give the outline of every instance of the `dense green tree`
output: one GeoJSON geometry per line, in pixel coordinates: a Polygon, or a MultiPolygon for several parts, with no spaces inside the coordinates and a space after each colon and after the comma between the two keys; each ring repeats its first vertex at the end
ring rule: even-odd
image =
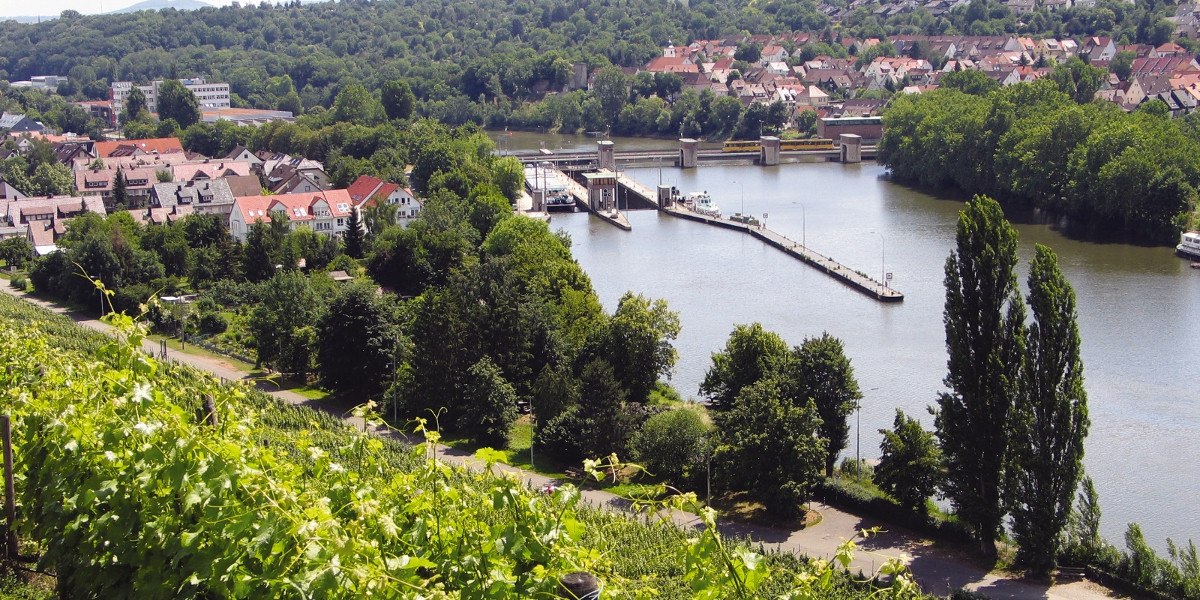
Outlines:
{"type": "Polygon", "coordinates": [[[1119,51],[1116,55],[1109,66],[1112,73],[1116,74],[1121,81],[1127,81],[1131,75],[1132,69],[1132,63],[1137,57],[1136,53],[1128,51],[1119,51]]]}
{"type": "Polygon", "coordinates": [[[317,332],[315,324],[319,323],[324,310],[323,301],[305,275],[294,271],[283,271],[268,280],[262,290],[262,301],[252,309],[249,325],[256,349],[256,363],[283,372],[304,378],[312,369],[317,348],[317,332]]]}
{"type": "Polygon", "coordinates": [[[602,457],[615,452],[618,456],[629,456],[629,443],[640,422],[641,411],[628,403],[625,389],[621,386],[611,365],[605,359],[597,358],[583,365],[579,372],[580,388],[579,414],[581,429],[577,432],[583,451],[592,457],[602,457]]]}
{"type": "Polygon", "coordinates": [[[946,298],[944,316],[949,371],[943,383],[951,391],[939,394],[935,428],[946,463],[947,475],[944,490],[962,521],[970,527],[985,554],[995,555],[994,541],[1000,531],[1004,514],[1002,491],[1004,461],[1008,453],[1010,437],[1009,418],[1023,371],[1025,309],[1016,285],[1017,233],[1005,219],[998,203],[985,196],[975,196],[960,214],[956,236],[956,248],[948,257],[945,267],[946,298]]]}
{"type": "Polygon", "coordinates": [[[135,85],[126,97],[124,107],[120,115],[120,123],[125,124],[132,122],[144,120],[149,118],[149,112],[146,98],[144,92],[135,85]]]}
{"type": "Polygon", "coordinates": [[[159,84],[158,93],[157,108],[160,121],[174,120],[177,124],[177,128],[186,128],[200,121],[201,113],[196,95],[179,81],[175,79],[168,79],[159,84]]]}
{"type": "Polygon", "coordinates": [[[0,258],[8,267],[19,269],[23,268],[26,263],[32,259],[33,255],[33,248],[27,239],[23,237],[10,237],[0,240],[0,258]]]}
{"type": "Polygon", "coordinates": [[[730,335],[723,350],[712,354],[712,365],[707,371],[699,391],[709,399],[711,408],[721,410],[731,409],[743,389],[775,373],[783,364],[788,356],[787,344],[778,335],[763,328],[758,322],[748,325],[738,325],[730,335]]]}
{"type": "Polygon", "coordinates": [[[1105,77],[1105,71],[1087,64],[1077,57],[1072,57],[1066,61],[1056,66],[1054,70],[1050,73],[1049,78],[1058,86],[1060,90],[1072,97],[1077,103],[1084,104],[1092,102],[1105,77]]]}
{"type": "Polygon", "coordinates": [[[524,190],[524,167],[516,157],[509,156],[497,159],[493,165],[494,179],[496,184],[505,197],[510,201],[515,203],[520,195],[524,190]]]}
{"type": "Polygon", "coordinates": [[[354,83],[344,88],[338,93],[333,105],[332,117],[335,121],[352,123],[362,125],[373,125],[379,122],[383,115],[383,108],[367,89],[360,84],[354,83]]]}
{"type": "Polygon", "coordinates": [[[942,457],[933,434],[925,430],[917,420],[908,416],[901,410],[897,408],[893,428],[878,430],[883,437],[880,447],[881,456],[874,472],[874,482],[885,492],[897,500],[902,506],[924,514],[928,508],[927,500],[936,492],[941,479],[942,457]]]}
{"type": "Polygon", "coordinates": [[[257,221],[250,225],[246,240],[243,273],[246,279],[252,282],[265,281],[272,278],[280,270],[295,269],[295,260],[288,260],[293,256],[286,251],[287,233],[287,218],[279,214],[272,214],[269,222],[257,221]]]}
{"type": "Polygon", "coordinates": [[[939,87],[958,90],[968,94],[982,96],[1000,88],[1000,83],[981,71],[973,70],[955,71],[945,74],[939,81],[939,87]]]}
{"type": "Polygon", "coordinates": [[[687,486],[698,474],[702,475],[705,463],[711,452],[713,430],[702,409],[696,406],[684,406],[656,414],[647,419],[632,441],[635,459],[653,475],[679,486],[687,486]]]}
{"type": "Polygon", "coordinates": [[[464,413],[461,419],[461,430],[477,444],[497,448],[508,447],[511,426],[518,416],[517,395],[512,385],[508,383],[499,369],[491,359],[485,356],[469,369],[465,380],[464,399],[464,413]]]}
{"type": "Polygon", "coordinates": [[[660,377],[669,377],[678,355],[672,343],[681,331],[678,314],[670,310],[664,300],[652,301],[642,296],[627,292],[619,301],[613,316],[596,330],[585,346],[579,358],[581,365],[596,359],[604,359],[611,367],[617,380],[627,393],[629,401],[642,404],[648,399],[649,393],[660,377]]]}
{"type": "Polygon", "coordinates": [[[30,177],[25,191],[31,196],[71,195],[75,190],[74,178],[68,166],[56,162],[42,162],[35,167],[30,177]]]}
{"type": "Polygon", "coordinates": [[[848,417],[859,406],[858,402],[862,397],[849,360],[845,353],[842,341],[824,332],[820,337],[805,339],[801,345],[792,350],[779,373],[784,395],[800,406],[809,401],[813,402],[821,421],[817,434],[826,442],[825,474],[831,477],[839,454],[847,447],[849,428],[848,417]]]}
{"type": "Polygon", "coordinates": [[[748,63],[757,63],[761,58],[762,47],[757,44],[751,43],[744,43],[737,46],[734,56],[735,60],[742,61],[748,63]]]}
{"type": "Polygon", "coordinates": [[[317,373],[324,388],[337,393],[349,393],[361,397],[374,397],[383,391],[384,383],[390,379],[401,344],[389,300],[385,297],[377,295],[375,284],[359,280],[341,286],[329,302],[328,309],[322,312],[316,328],[317,373]]]}
{"type": "Polygon", "coordinates": [[[1055,254],[1048,248],[1039,244],[1030,269],[1028,302],[1033,319],[1029,329],[1023,386],[1012,412],[1011,459],[1008,488],[1012,509],[1012,530],[1019,547],[1018,562],[1038,573],[1047,573],[1054,567],[1062,545],[1074,494],[1083,472],[1083,444],[1089,425],[1074,292],[1059,268],[1055,254]]]}
{"type": "Polygon", "coordinates": [[[738,396],[731,409],[716,415],[717,445],[713,459],[719,474],[718,480],[728,489],[749,491],[752,497],[761,502],[769,513],[780,518],[790,518],[802,513],[801,505],[808,500],[812,485],[820,479],[825,455],[825,442],[815,435],[820,420],[811,402],[799,405],[785,399],[779,385],[769,378],[744,388],[738,396]]]}
{"type": "Polygon", "coordinates": [[[627,78],[619,67],[612,66],[600,70],[595,77],[593,84],[593,93],[599,101],[607,123],[611,124],[616,123],[622,109],[628,101],[629,91],[629,84],[627,78]]]}
{"type": "Polygon", "coordinates": [[[407,81],[399,80],[393,80],[385,83],[382,89],[382,102],[387,118],[393,120],[406,120],[412,116],[416,99],[407,81]]]}
{"type": "Polygon", "coordinates": [[[345,245],[345,253],[351,257],[357,259],[361,259],[364,254],[364,229],[362,221],[360,218],[360,212],[358,207],[352,207],[350,215],[347,221],[347,229],[343,237],[343,241],[345,245]]]}

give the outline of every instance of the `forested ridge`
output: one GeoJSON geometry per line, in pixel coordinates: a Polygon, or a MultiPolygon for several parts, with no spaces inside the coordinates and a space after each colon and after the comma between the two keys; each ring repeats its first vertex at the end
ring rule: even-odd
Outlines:
{"type": "MultiPolygon", "coordinates": [[[[1120,43],[1160,43],[1170,37],[1169,4],[1153,2],[1130,6],[1114,0],[1103,0],[1093,8],[1075,8],[1054,14],[1041,9],[1019,21],[1003,3],[977,0],[936,17],[923,8],[884,18],[861,6],[835,23],[820,8],[845,6],[843,0],[747,3],[735,0],[703,0],[686,4],[653,0],[522,0],[510,3],[499,0],[418,2],[346,0],[338,3],[234,6],[193,11],[144,11],[133,14],[86,16],[68,10],[57,19],[38,24],[0,23],[0,79],[17,80],[48,74],[69,75],[72,81],[61,91],[78,98],[107,98],[109,82],[120,80],[144,82],[159,78],[199,76],[231,84],[234,106],[300,111],[331,106],[337,93],[354,82],[379,91],[387,81],[406,80],[416,94],[418,113],[450,123],[475,122],[491,126],[547,126],[557,121],[520,112],[524,103],[563,88],[571,76],[573,63],[585,61],[591,70],[608,65],[640,67],[670,43],[806,31],[832,43],[844,36],[877,37],[894,34],[1047,35],[1057,36],[1111,35],[1120,43]]],[[[583,115],[569,115],[567,127],[589,125],[586,104],[575,101],[583,115]]],[[[816,45],[824,51],[843,51],[838,43],[816,45]]]]}

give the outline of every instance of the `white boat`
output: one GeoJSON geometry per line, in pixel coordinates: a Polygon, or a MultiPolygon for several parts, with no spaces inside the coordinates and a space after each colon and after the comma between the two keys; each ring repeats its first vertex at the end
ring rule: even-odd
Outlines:
{"type": "Polygon", "coordinates": [[[720,218],[720,207],[714,203],[708,193],[704,192],[694,192],[687,195],[685,199],[685,204],[694,212],[707,216],[720,218]]]}
{"type": "Polygon", "coordinates": [[[1182,234],[1181,238],[1181,242],[1176,248],[1177,254],[1189,258],[1196,259],[1200,259],[1200,231],[1190,231],[1182,234]]]}

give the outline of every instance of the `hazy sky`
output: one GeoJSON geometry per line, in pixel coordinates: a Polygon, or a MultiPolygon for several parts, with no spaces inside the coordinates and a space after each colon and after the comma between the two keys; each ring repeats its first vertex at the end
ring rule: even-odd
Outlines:
{"type": "MultiPolygon", "coordinates": [[[[112,11],[133,5],[142,0],[0,0],[0,17],[27,16],[56,16],[65,10],[76,10],[83,14],[93,14],[112,11]]],[[[216,6],[229,5],[233,0],[200,0],[216,6]]],[[[243,5],[248,2],[243,0],[243,5]]]]}

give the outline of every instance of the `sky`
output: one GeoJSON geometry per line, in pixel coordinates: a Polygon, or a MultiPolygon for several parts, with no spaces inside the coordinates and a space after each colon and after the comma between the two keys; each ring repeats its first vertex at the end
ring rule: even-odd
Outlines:
{"type": "MultiPolygon", "coordinates": [[[[56,16],[65,10],[75,10],[83,14],[94,14],[116,10],[133,5],[142,0],[39,0],[35,1],[25,0],[0,0],[0,18],[20,16],[56,16]]],[[[212,5],[219,6],[231,4],[233,0],[200,0],[212,5]]],[[[243,4],[247,4],[247,0],[243,0],[243,4]]]]}

